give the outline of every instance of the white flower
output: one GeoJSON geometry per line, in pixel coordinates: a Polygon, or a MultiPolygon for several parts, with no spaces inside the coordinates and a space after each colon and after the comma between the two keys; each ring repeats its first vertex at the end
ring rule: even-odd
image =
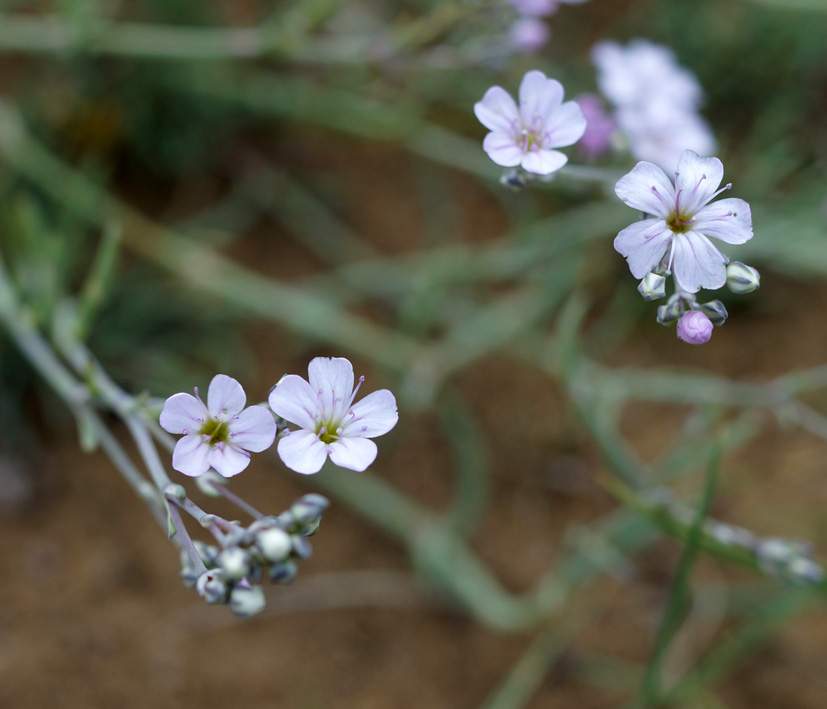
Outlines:
{"type": "Polygon", "coordinates": [[[545,175],[560,169],[568,160],[566,155],[554,149],[574,144],[585,132],[586,122],[578,105],[573,101],[563,103],[564,90],[560,83],[537,70],[526,73],[521,83],[519,93],[519,108],[510,95],[500,86],[491,87],[474,107],[475,114],[482,124],[491,131],[484,140],[483,149],[496,164],[509,167],[520,165],[528,172],[545,175]]]}
{"type": "Polygon", "coordinates": [[[638,106],[642,108],[659,103],[679,109],[695,110],[700,106],[703,96],[700,84],[692,73],[679,65],[673,52],[668,48],[643,39],[631,40],[626,48],[613,41],[600,41],[592,49],[592,59],[598,70],[597,82],[602,94],[618,107],[638,106]]]}
{"type": "Polygon", "coordinates": [[[709,155],[715,151],[716,141],[708,125],[699,114],[689,111],[656,111],[645,112],[634,109],[619,109],[615,115],[619,129],[628,139],[630,152],[635,159],[652,162],[662,167],[669,168],[677,164],[685,149],[690,149],[701,155],[709,155]]]}
{"type": "Polygon", "coordinates": [[[727,258],[709,241],[710,237],[732,244],[744,243],[753,237],[750,208],[744,200],[734,198],[722,199],[710,205],[711,200],[732,185],[718,189],[723,175],[723,164],[716,158],[700,158],[694,151],[686,150],[679,161],[674,186],[662,169],[651,163],[641,161],[626,175],[619,180],[615,188],[616,194],[628,205],[651,216],[622,230],[614,240],[614,248],[626,258],[634,277],[642,278],[665,262],[666,273],[673,272],[679,287],[689,293],[696,293],[700,288],[717,289],[725,284],[727,258]]]}
{"type": "Polygon", "coordinates": [[[276,424],[272,414],[263,406],[258,405],[245,408],[246,396],[239,382],[226,375],[218,374],[212,380],[209,386],[206,406],[195,388],[195,396],[185,393],[179,393],[167,398],[160,416],[160,426],[170,433],[183,435],[174,448],[172,463],[174,469],[188,476],[200,476],[212,468],[224,477],[231,477],[241,472],[248,466],[250,457],[248,451],[260,452],[271,446],[275,438],[276,424]]]}
{"type": "Polygon", "coordinates": [[[353,405],[353,401],[364,377],[360,378],[355,390],[353,367],[347,359],[318,357],[311,361],[308,368],[309,382],[297,375],[287,375],[270,391],[269,403],[276,415],[298,426],[298,430],[287,432],[278,442],[278,452],[285,465],[298,473],[313,474],[320,470],[327,456],[336,465],[358,471],[366,469],[374,460],[377,454],[376,444],[369,439],[385,434],[395,426],[398,416],[395,398],[389,390],[377,390],[353,405]]]}
{"type": "Polygon", "coordinates": [[[716,141],[710,128],[697,111],[704,99],[701,86],[693,74],[679,65],[673,52],[668,48],[640,39],[631,41],[625,48],[613,41],[598,42],[592,49],[592,59],[598,71],[597,82],[601,92],[617,107],[616,118],[618,126],[628,139],[630,151],[635,158],[652,162],[669,169],[676,163],[685,149],[690,149],[702,155],[708,155],[715,150],[716,141]]]}

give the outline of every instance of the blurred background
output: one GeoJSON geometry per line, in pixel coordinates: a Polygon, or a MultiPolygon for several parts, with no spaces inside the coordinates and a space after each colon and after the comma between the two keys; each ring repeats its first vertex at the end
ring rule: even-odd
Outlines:
{"type": "Polygon", "coordinates": [[[818,0],[590,0],[535,17],[549,37],[530,46],[514,37],[519,10],[505,0],[451,1],[133,2],[0,2],[0,253],[35,326],[48,335],[67,295],[82,292],[102,249],[117,250],[115,272],[101,282],[86,344],[125,390],[160,397],[201,387],[218,371],[240,379],[253,403],[285,373],[304,374],[312,356],[346,356],[366,378],[365,391],[388,387],[397,395],[401,421],[379,444],[379,459],[365,474],[328,468],[307,479],[285,469],[273,451],[257,456],[231,489],[270,514],[311,490],[332,499],[309,560],[291,586],[267,589],[268,609],[247,621],[205,604],[179,581],[178,554],[102,452],[82,453],[71,412],[0,332],[0,705],[11,707],[446,707],[823,707],[825,693],[823,579],[766,554],[757,539],[807,540],[799,558],[817,560],[826,547],[824,459],[827,445],[824,303],[827,266],[826,5],[818,0]],[[591,50],[602,39],[626,44],[637,37],[668,47],[704,89],[701,113],[715,137],[732,195],[751,202],[755,239],[729,254],[760,269],[763,287],[751,296],[722,295],[731,317],[704,347],[689,347],[658,323],[611,239],[638,216],[613,195],[614,182],[636,164],[623,134],[599,157],[566,147],[571,163],[549,184],[512,193],[498,184],[501,170],[486,157],[473,106],[493,84],[515,93],[526,70],[539,69],[563,83],[567,99],[599,92],[591,50]],[[693,508],[712,499],[702,542],[691,524],[693,508]],[[747,552],[726,541],[741,526],[754,542],[747,552]],[[684,603],[673,580],[692,573],[684,603]],[[702,492],[716,468],[714,494],[702,492]]]}

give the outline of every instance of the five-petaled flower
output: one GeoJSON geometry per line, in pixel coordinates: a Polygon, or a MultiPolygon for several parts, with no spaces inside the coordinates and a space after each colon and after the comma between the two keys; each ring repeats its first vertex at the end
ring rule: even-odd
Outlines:
{"type": "Polygon", "coordinates": [[[663,265],[666,273],[673,273],[679,287],[690,294],[702,288],[717,289],[725,285],[727,257],[710,242],[710,237],[732,244],[743,244],[753,236],[749,204],[740,199],[728,198],[709,204],[715,196],[730,188],[730,183],[718,190],[723,174],[723,164],[716,158],[702,158],[692,151],[687,149],[679,159],[674,186],[662,169],[651,163],[641,161],[626,175],[619,180],[615,192],[626,204],[651,216],[622,230],[614,240],[614,248],[626,258],[634,276],[640,279],[663,265]]]}
{"type": "Polygon", "coordinates": [[[308,368],[309,382],[297,375],[285,375],[270,392],[269,403],[276,415],[298,426],[298,430],[286,432],[278,442],[278,452],[285,465],[298,473],[311,474],[318,472],[328,456],[335,465],[358,471],[366,469],[375,459],[377,452],[376,444],[369,439],[385,434],[393,428],[398,419],[396,402],[392,392],[383,389],[370,394],[354,405],[353,401],[364,377],[361,377],[355,390],[353,367],[347,359],[318,357],[311,361],[308,368]]]}
{"type": "Polygon", "coordinates": [[[475,114],[480,122],[491,131],[484,139],[483,149],[496,164],[509,167],[520,166],[529,173],[547,175],[561,168],[568,160],[567,156],[554,148],[569,146],[577,142],[586,130],[586,121],[580,108],[574,100],[563,103],[564,89],[558,81],[548,78],[540,71],[534,70],[525,74],[519,89],[519,107],[508,93],[498,85],[488,89],[482,99],[474,107],[475,114]]]}
{"type": "Polygon", "coordinates": [[[195,388],[195,396],[185,393],[179,393],[167,398],[160,416],[160,426],[170,433],[183,435],[174,448],[172,461],[173,469],[190,476],[200,476],[211,468],[224,477],[231,477],[243,471],[249,464],[250,456],[248,451],[260,452],[270,447],[275,439],[276,425],[274,418],[265,406],[257,405],[245,408],[246,396],[239,382],[227,375],[217,374],[209,385],[206,406],[195,388]]]}

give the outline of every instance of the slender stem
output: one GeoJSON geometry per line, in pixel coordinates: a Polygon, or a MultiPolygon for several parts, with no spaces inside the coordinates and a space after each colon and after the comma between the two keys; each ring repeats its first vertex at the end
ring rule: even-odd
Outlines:
{"type": "Polygon", "coordinates": [[[98,415],[93,413],[92,419],[96,426],[96,434],[101,446],[133,489],[148,505],[153,515],[162,527],[166,528],[166,521],[164,517],[162,499],[156,486],[147,481],[125,452],[120,444],[100,419],[98,415]]]}
{"type": "Polygon", "coordinates": [[[261,519],[265,515],[244,500],[221,484],[210,483],[210,486],[219,494],[246,512],[255,519],[261,519]]]}
{"type": "Polygon", "coordinates": [[[165,497],[167,510],[170,518],[175,528],[179,542],[189,555],[195,569],[199,575],[207,570],[188,533],[181,517],[176,501],[165,497]]]}

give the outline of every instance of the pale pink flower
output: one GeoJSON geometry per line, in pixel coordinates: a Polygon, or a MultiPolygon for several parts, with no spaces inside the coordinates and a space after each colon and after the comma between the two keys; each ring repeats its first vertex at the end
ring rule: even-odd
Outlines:
{"type": "Polygon", "coordinates": [[[298,473],[311,474],[318,472],[328,456],[335,465],[358,471],[366,469],[374,460],[377,454],[376,444],[370,439],[385,434],[395,426],[398,416],[395,398],[391,392],[385,389],[374,392],[354,404],[354,398],[365,377],[361,377],[355,389],[353,367],[347,359],[318,357],[311,361],[308,368],[309,382],[297,375],[287,375],[270,391],[269,405],[278,416],[298,426],[299,430],[289,431],[278,442],[278,452],[285,465],[298,473]]]}
{"type": "Polygon", "coordinates": [[[200,476],[211,468],[224,477],[231,477],[243,471],[249,464],[250,456],[248,451],[260,452],[272,446],[276,432],[276,423],[271,413],[263,406],[258,405],[245,408],[246,396],[239,382],[227,375],[217,374],[209,385],[206,406],[202,401],[196,387],[194,396],[187,393],[179,393],[167,398],[160,416],[160,426],[170,433],[183,435],[174,448],[172,463],[174,469],[188,476],[200,476]]]}
{"type": "Polygon", "coordinates": [[[499,86],[491,87],[474,107],[475,114],[482,124],[490,130],[483,143],[484,150],[496,164],[509,167],[521,165],[527,172],[546,175],[560,169],[568,160],[567,156],[554,148],[572,145],[582,136],[586,128],[586,121],[578,105],[573,100],[563,103],[564,89],[557,80],[547,78],[541,71],[534,70],[525,74],[519,89],[519,107],[508,93],[499,86]]]}
{"type": "Polygon", "coordinates": [[[629,206],[651,216],[622,230],[614,240],[614,248],[627,259],[631,271],[636,278],[642,278],[663,264],[667,273],[673,272],[678,286],[686,292],[695,293],[701,288],[716,289],[725,285],[727,257],[710,242],[710,237],[732,244],[744,243],[753,237],[750,206],[742,199],[730,198],[710,203],[715,196],[728,189],[731,185],[718,189],[723,175],[723,164],[716,158],[703,158],[687,149],[679,160],[674,186],[662,169],[650,162],[640,162],[626,175],[619,180],[615,188],[616,194],[629,206]]]}
{"type": "Polygon", "coordinates": [[[533,53],[544,47],[552,33],[546,22],[536,17],[528,16],[520,18],[513,23],[509,31],[509,40],[514,49],[521,53],[533,53]]]}
{"type": "Polygon", "coordinates": [[[692,310],[683,314],[679,320],[677,326],[677,334],[678,338],[689,344],[698,345],[708,342],[711,337],[713,329],[713,324],[704,312],[696,310],[692,310]]]}
{"type": "Polygon", "coordinates": [[[624,47],[613,41],[601,41],[592,48],[592,59],[598,70],[597,81],[600,90],[616,107],[615,117],[620,130],[627,137],[631,154],[637,159],[651,162],[668,169],[676,163],[686,148],[703,155],[710,155],[715,150],[716,142],[711,129],[698,112],[703,99],[703,93],[700,84],[692,73],[679,65],[673,52],[668,48],[637,38],[624,47]]]}

